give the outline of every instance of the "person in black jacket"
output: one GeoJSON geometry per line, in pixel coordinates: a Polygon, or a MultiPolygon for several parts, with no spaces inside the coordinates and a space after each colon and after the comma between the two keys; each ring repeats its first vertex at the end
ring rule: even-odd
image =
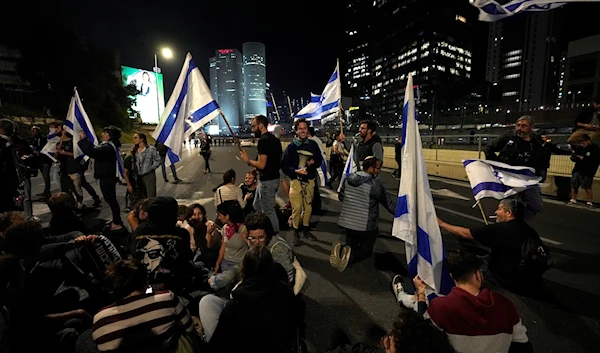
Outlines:
{"type": "MultiPolygon", "coordinates": [[[[513,166],[523,166],[533,168],[537,176],[543,177],[543,171],[547,169],[547,154],[538,135],[534,134],[532,130],[534,125],[533,118],[527,114],[519,118],[515,125],[515,129],[507,132],[493,141],[486,147],[485,152],[486,159],[501,162],[513,166]]],[[[543,204],[540,186],[533,186],[516,195],[526,206],[525,220],[528,221],[534,217],[537,213],[541,212],[543,204]]]]}
{"type": "Polygon", "coordinates": [[[600,149],[597,145],[592,143],[591,138],[587,135],[583,135],[581,144],[575,148],[570,159],[576,163],[572,171],[572,177],[570,182],[571,186],[571,198],[569,202],[572,204],[576,204],[578,191],[580,187],[586,191],[587,201],[587,207],[593,207],[593,179],[597,171],[600,164],[600,149]]]}
{"type": "Polygon", "coordinates": [[[121,144],[119,140],[121,136],[121,130],[114,126],[109,126],[104,128],[101,136],[102,144],[95,146],[86,136],[84,132],[80,132],[80,139],[78,144],[84,154],[95,160],[94,177],[99,180],[101,191],[105,200],[111,208],[113,220],[110,223],[110,230],[114,231],[123,229],[123,223],[120,214],[120,207],[117,200],[116,193],[116,185],[118,180],[117,173],[117,163],[120,156],[119,148],[121,144]]]}
{"type": "Polygon", "coordinates": [[[397,163],[398,167],[397,170],[392,173],[393,175],[396,179],[400,179],[401,174],[402,154],[402,136],[399,136],[395,145],[395,159],[397,163]]]}
{"type": "Polygon", "coordinates": [[[566,141],[574,147],[583,141],[581,136],[586,135],[590,137],[592,142],[600,135],[600,96],[592,101],[592,106],[583,109],[575,119],[575,126],[577,129],[566,141]]]}
{"type": "Polygon", "coordinates": [[[376,132],[377,126],[376,122],[365,120],[360,122],[359,129],[359,134],[362,139],[355,147],[355,160],[360,162],[358,164],[358,169],[362,171],[362,163],[367,157],[371,156],[375,157],[379,160],[383,161],[383,149],[382,140],[376,132]]]}
{"type": "Polygon", "coordinates": [[[22,182],[22,173],[19,173],[18,164],[17,149],[13,144],[12,140],[15,130],[15,125],[10,119],[0,119],[0,174],[2,177],[2,186],[0,189],[0,213],[8,211],[13,211],[20,210],[20,207],[17,207],[15,200],[20,194],[19,190],[22,182]]]}

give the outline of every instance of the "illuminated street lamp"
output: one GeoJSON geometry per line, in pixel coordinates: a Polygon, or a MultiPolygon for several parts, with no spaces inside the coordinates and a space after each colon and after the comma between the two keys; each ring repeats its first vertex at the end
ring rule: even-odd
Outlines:
{"type": "MultiPolygon", "coordinates": [[[[156,84],[157,106],[157,111],[158,117],[157,121],[161,122],[160,121],[161,114],[160,113],[160,103],[158,87],[158,75],[161,71],[159,67],[158,66],[157,55],[155,51],[154,58],[155,64],[153,70],[155,72],[156,84]]],[[[173,57],[173,55],[172,51],[168,48],[163,48],[161,51],[163,57],[167,59],[169,59],[173,57]]]]}

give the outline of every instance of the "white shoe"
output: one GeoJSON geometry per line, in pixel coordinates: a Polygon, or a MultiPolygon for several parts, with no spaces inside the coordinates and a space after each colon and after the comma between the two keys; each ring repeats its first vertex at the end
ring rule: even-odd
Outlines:
{"type": "Polygon", "coordinates": [[[577,203],[577,200],[573,199],[570,199],[569,204],[574,205],[578,204],[577,203]]]}

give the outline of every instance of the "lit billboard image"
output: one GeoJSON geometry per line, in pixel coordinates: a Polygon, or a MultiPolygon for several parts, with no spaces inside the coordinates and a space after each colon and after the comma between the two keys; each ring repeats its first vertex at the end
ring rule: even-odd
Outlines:
{"type": "Polygon", "coordinates": [[[151,71],[124,66],[122,66],[122,75],[125,85],[133,84],[141,92],[135,97],[136,101],[132,108],[139,113],[143,123],[153,124],[157,124],[164,109],[164,94],[163,77],[161,73],[157,74],[151,71]]]}

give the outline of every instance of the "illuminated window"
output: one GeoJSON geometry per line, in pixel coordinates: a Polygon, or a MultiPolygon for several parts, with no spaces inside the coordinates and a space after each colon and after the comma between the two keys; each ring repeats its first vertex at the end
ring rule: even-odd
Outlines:
{"type": "Polygon", "coordinates": [[[509,68],[519,66],[521,65],[521,62],[514,62],[506,64],[502,67],[506,68],[509,68]]]}
{"type": "Polygon", "coordinates": [[[505,97],[511,96],[515,96],[519,93],[516,91],[511,91],[507,92],[503,92],[502,96],[505,97]]]}
{"type": "Polygon", "coordinates": [[[510,74],[503,77],[503,79],[507,80],[512,79],[518,78],[520,77],[520,73],[515,73],[517,74],[510,74]]]}

